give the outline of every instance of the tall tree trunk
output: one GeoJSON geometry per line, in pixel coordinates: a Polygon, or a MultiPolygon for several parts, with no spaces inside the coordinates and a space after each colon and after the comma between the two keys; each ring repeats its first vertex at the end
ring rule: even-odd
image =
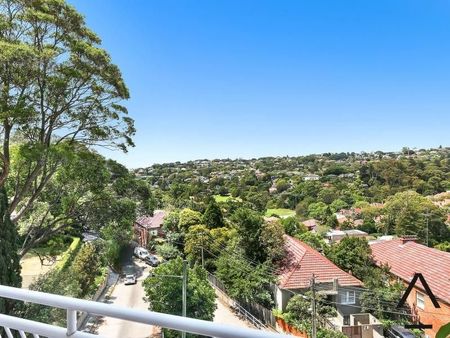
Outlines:
{"type": "MultiPolygon", "coordinates": [[[[17,228],[10,218],[8,211],[8,200],[6,191],[4,187],[0,187],[0,285],[20,287],[22,282],[20,274],[21,267],[20,266],[20,259],[18,253],[19,248],[17,228]]],[[[0,313],[6,314],[10,314],[13,312],[14,302],[0,298],[0,313]]]]}

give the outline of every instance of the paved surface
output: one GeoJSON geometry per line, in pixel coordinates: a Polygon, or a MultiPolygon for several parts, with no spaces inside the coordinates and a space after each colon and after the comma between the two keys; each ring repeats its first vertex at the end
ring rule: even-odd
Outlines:
{"type": "MultiPolygon", "coordinates": [[[[131,258],[131,253],[127,253],[122,262],[125,273],[132,272],[136,273],[138,280],[136,285],[124,285],[123,279],[120,279],[113,289],[111,294],[105,298],[104,302],[120,306],[143,310],[148,310],[148,304],[144,300],[145,295],[142,283],[150,272],[150,268],[139,260],[131,258]]],[[[159,330],[156,327],[112,318],[100,318],[97,323],[95,333],[107,338],[148,338],[156,335],[159,330]]],[[[216,299],[217,308],[213,322],[241,327],[254,328],[250,323],[238,317],[230,308],[227,303],[219,298],[216,299]]]]}
{"type": "Polygon", "coordinates": [[[216,301],[217,308],[215,314],[214,320],[213,321],[214,323],[227,324],[240,327],[251,328],[255,327],[248,322],[241,319],[237,316],[234,313],[226,303],[219,298],[217,298],[216,301]]]}
{"type": "Polygon", "coordinates": [[[55,262],[50,262],[46,261],[42,266],[40,259],[36,256],[26,255],[20,262],[21,266],[22,288],[28,289],[30,285],[38,276],[47,272],[54,266],[55,262]]]}
{"type": "MultiPolygon", "coordinates": [[[[142,310],[148,310],[148,305],[144,300],[145,292],[142,283],[149,272],[149,268],[144,264],[138,260],[134,260],[129,257],[128,261],[124,261],[124,272],[128,272],[133,271],[138,276],[137,284],[133,285],[124,285],[123,279],[120,279],[114,288],[110,296],[106,298],[105,302],[120,306],[142,310]]],[[[96,330],[99,335],[110,338],[144,338],[151,337],[153,333],[157,331],[153,326],[112,318],[106,317],[99,319],[98,329],[96,330]]]]}

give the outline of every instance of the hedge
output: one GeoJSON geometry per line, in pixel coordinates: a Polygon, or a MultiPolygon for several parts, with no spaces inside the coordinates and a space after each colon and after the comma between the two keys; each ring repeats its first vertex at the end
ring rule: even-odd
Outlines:
{"type": "Polygon", "coordinates": [[[55,268],[59,270],[65,270],[71,263],[73,259],[79,250],[81,246],[81,239],[77,237],[73,237],[73,240],[71,244],[67,250],[61,255],[61,258],[57,264],[55,268]]]}

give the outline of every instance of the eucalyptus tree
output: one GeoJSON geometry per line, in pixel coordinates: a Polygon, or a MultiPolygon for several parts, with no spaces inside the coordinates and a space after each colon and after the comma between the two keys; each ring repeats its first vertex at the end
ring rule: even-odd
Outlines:
{"type": "MultiPolygon", "coordinates": [[[[117,148],[126,151],[128,147],[133,146],[134,122],[128,115],[123,102],[129,98],[129,93],[118,67],[112,63],[110,56],[101,46],[101,39],[86,26],[83,16],[63,0],[0,0],[0,169],[0,193],[9,195],[8,208],[0,208],[3,213],[0,218],[2,230],[11,225],[10,218],[15,224],[27,213],[60,167],[64,164],[67,157],[61,154],[61,147],[70,152],[72,146],[79,145],[117,148]],[[19,140],[27,157],[26,163],[15,171],[15,176],[10,177],[12,140],[19,140]]],[[[1,256],[2,271],[14,271],[17,276],[20,269],[16,260],[1,256]]],[[[0,282],[4,284],[18,285],[17,278],[3,278],[0,282]]],[[[8,253],[3,255],[14,255],[15,247],[8,253]]]]}

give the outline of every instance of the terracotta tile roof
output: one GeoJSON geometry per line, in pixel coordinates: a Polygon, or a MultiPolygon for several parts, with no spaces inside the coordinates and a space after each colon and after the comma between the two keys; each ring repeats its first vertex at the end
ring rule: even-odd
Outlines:
{"type": "Polygon", "coordinates": [[[160,228],[162,225],[166,214],[164,211],[160,210],[156,210],[153,216],[146,215],[138,217],[136,220],[137,224],[148,229],[155,228],[160,228]]]}
{"type": "MultiPolygon", "coordinates": [[[[450,253],[445,252],[424,246],[413,241],[408,241],[404,243],[402,239],[395,239],[393,240],[375,243],[371,245],[372,253],[377,265],[386,264],[390,265],[390,272],[408,283],[415,273],[422,273],[435,296],[450,304],[450,253]]],[[[420,281],[415,284],[422,290],[420,281]]]]}
{"type": "Polygon", "coordinates": [[[353,276],[340,269],[324,256],[303,242],[287,235],[284,235],[285,243],[286,258],[278,273],[279,277],[279,287],[287,289],[300,289],[309,287],[312,276],[314,274],[318,283],[332,282],[336,277],[340,286],[362,286],[362,282],[353,276]]]}
{"type": "Polygon", "coordinates": [[[309,219],[301,222],[307,227],[307,228],[312,229],[318,226],[319,224],[319,222],[315,219],[309,219]]]}

